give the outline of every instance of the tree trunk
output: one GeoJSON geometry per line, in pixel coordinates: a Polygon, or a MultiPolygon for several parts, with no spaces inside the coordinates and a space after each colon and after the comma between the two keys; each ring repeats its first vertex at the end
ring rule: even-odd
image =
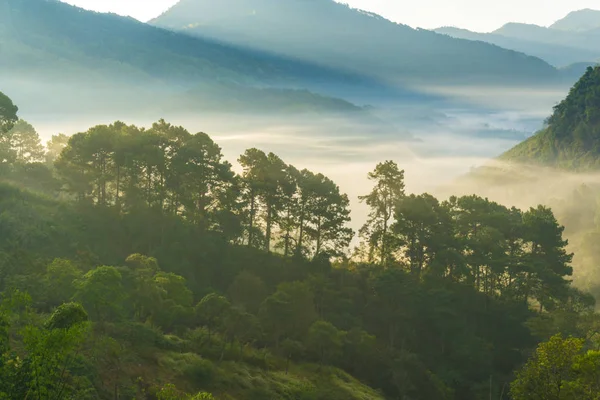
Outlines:
{"type": "Polygon", "coordinates": [[[252,247],[253,241],[254,226],[255,204],[255,199],[254,190],[251,190],[250,195],[251,199],[250,206],[250,216],[249,225],[248,242],[248,246],[252,247]]]}
{"type": "Polygon", "coordinates": [[[271,249],[271,242],[272,220],[272,211],[273,207],[270,200],[267,203],[267,207],[266,226],[265,251],[269,253],[271,249]]]}
{"type": "Polygon", "coordinates": [[[388,218],[388,214],[386,209],[384,213],[383,229],[382,234],[381,255],[381,265],[384,267],[388,266],[387,265],[387,240],[388,218]]]}
{"type": "Polygon", "coordinates": [[[318,256],[321,250],[321,216],[318,217],[317,228],[316,247],[315,257],[318,256]]]}
{"type": "Polygon", "coordinates": [[[302,208],[299,225],[299,236],[297,246],[297,251],[296,249],[297,254],[301,254],[302,247],[303,243],[304,228],[305,208],[305,204],[302,204],[302,208]]]}

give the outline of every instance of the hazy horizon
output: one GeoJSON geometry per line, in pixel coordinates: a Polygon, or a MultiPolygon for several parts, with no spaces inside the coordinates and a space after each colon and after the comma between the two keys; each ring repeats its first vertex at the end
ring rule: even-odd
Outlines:
{"type": "MultiPolygon", "coordinates": [[[[434,29],[444,26],[458,27],[481,32],[490,32],[499,28],[509,22],[516,22],[548,26],[561,19],[571,12],[584,9],[600,9],[599,3],[595,0],[574,0],[570,2],[557,2],[550,5],[543,0],[528,0],[524,1],[510,0],[502,2],[498,2],[471,0],[424,0],[419,3],[420,7],[415,7],[406,2],[383,0],[346,0],[339,2],[348,4],[352,7],[376,13],[395,22],[408,25],[414,28],[434,29]]],[[[102,12],[109,12],[132,17],[144,22],[156,17],[180,0],[156,0],[150,1],[138,0],[64,0],[62,1],[87,9],[102,12]]]]}

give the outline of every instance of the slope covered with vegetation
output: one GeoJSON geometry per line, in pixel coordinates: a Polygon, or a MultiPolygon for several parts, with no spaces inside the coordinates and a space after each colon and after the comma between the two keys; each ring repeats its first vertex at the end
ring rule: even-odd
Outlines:
{"type": "Polygon", "coordinates": [[[600,166],[600,67],[589,67],[584,75],[573,87],[566,98],[555,107],[552,115],[547,121],[547,127],[501,156],[500,159],[507,161],[539,164],[578,171],[587,170],[597,170],[600,166]]]}
{"type": "MultiPolygon", "coordinates": [[[[274,155],[250,148],[238,160],[244,171],[236,175],[211,137],[160,121],[147,129],[120,123],[98,126],[70,137],[55,135],[44,150],[32,125],[16,120],[9,106],[0,142],[4,156],[0,164],[0,277],[0,398],[75,399],[351,399],[475,399],[506,396],[514,374],[536,345],[554,334],[585,336],[598,321],[592,297],[570,286],[571,260],[562,231],[551,210],[542,206],[525,210],[510,208],[473,195],[441,201],[428,194],[405,194],[403,172],[393,161],[381,162],[369,175],[374,188],[360,199],[372,210],[360,234],[363,243],[350,255],[349,200],[336,184],[321,174],[295,168],[274,155]]],[[[588,391],[594,382],[575,371],[579,391],[588,391]]],[[[519,400],[521,382],[529,383],[522,373],[514,385],[513,398],[519,400]]]]}

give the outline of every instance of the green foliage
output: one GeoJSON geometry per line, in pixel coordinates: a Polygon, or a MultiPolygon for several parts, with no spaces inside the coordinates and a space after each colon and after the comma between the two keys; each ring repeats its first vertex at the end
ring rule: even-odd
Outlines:
{"type": "Polygon", "coordinates": [[[584,75],[571,89],[567,97],[554,107],[554,112],[547,121],[548,126],[535,135],[518,145],[501,156],[501,160],[531,164],[538,164],[576,171],[584,171],[595,170],[599,168],[598,155],[600,151],[600,84],[600,66],[588,67],[584,75]]]}
{"type": "Polygon", "coordinates": [[[79,303],[66,303],[59,306],[52,314],[45,324],[46,328],[51,330],[56,329],[69,329],[88,320],[88,315],[84,308],[79,303]]]}
{"type": "Polygon", "coordinates": [[[243,271],[235,277],[235,279],[228,289],[228,293],[233,305],[254,314],[258,312],[260,305],[268,295],[268,291],[265,283],[261,278],[247,271],[243,271]]]}
{"type": "Polygon", "coordinates": [[[376,182],[372,192],[367,195],[358,198],[367,204],[371,209],[368,220],[361,230],[361,235],[368,243],[369,248],[368,257],[369,263],[378,259],[383,266],[388,264],[391,253],[389,231],[396,203],[404,197],[404,172],[398,168],[397,164],[392,161],[388,161],[377,165],[374,171],[369,173],[369,179],[376,182]]]}
{"type": "MultiPolygon", "coordinates": [[[[10,322],[6,313],[0,312],[0,383],[0,399],[26,398],[30,397],[42,399],[63,398],[70,398],[81,389],[81,383],[70,375],[69,370],[73,365],[74,358],[88,333],[87,315],[80,305],[72,304],[66,304],[58,308],[47,322],[45,328],[30,324],[25,325],[18,333],[22,338],[22,349],[12,348],[9,340],[10,322]]],[[[13,297],[11,302],[18,301],[18,297],[13,297]]]]}
{"type": "Polygon", "coordinates": [[[48,305],[53,306],[57,306],[69,300],[74,296],[76,291],[75,281],[83,276],[82,271],[69,260],[63,259],[55,259],[49,264],[43,277],[46,290],[45,298],[48,305]]]}
{"type": "Polygon", "coordinates": [[[555,335],[547,342],[540,344],[534,354],[523,368],[518,372],[515,380],[511,385],[511,396],[516,400],[524,399],[571,400],[579,399],[594,400],[598,398],[599,388],[598,370],[600,366],[600,352],[592,350],[583,351],[585,340],[570,337],[565,339],[560,335],[555,335]]]}
{"type": "Polygon", "coordinates": [[[11,99],[4,94],[5,93],[0,92],[0,138],[3,138],[4,134],[10,130],[17,121],[18,119],[17,115],[18,107],[14,105],[11,99]]]}
{"type": "Polygon", "coordinates": [[[122,302],[126,296],[122,286],[122,276],[116,268],[107,266],[101,266],[89,272],[76,282],[76,292],[74,298],[80,301],[84,307],[88,310],[92,319],[101,322],[118,319],[121,315],[122,311],[122,302]]]}
{"type": "Polygon", "coordinates": [[[332,324],[326,321],[318,321],[313,324],[309,330],[307,340],[308,349],[315,354],[320,363],[331,363],[335,357],[340,355],[342,347],[342,335],[332,324]]]}
{"type": "Polygon", "coordinates": [[[198,393],[192,396],[183,394],[176,389],[175,385],[171,384],[166,384],[157,394],[157,399],[160,400],[215,400],[211,393],[203,392],[198,393]]]}

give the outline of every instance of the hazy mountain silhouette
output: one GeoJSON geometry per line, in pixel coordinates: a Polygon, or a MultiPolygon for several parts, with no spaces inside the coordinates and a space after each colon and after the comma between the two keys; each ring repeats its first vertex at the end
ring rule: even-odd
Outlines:
{"type": "MultiPolygon", "coordinates": [[[[487,42],[505,48],[518,51],[538,57],[559,68],[569,66],[573,64],[588,61],[593,61],[600,58],[600,53],[589,49],[575,47],[564,44],[559,44],[540,42],[536,41],[534,34],[532,39],[525,39],[518,37],[505,36],[499,33],[480,33],[458,28],[450,27],[435,28],[435,32],[457,38],[487,42]]],[[[522,28],[524,32],[523,36],[527,38],[527,32],[537,31],[537,29],[526,26],[514,27],[515,30],[522,28]]]]}
{"type": "Polygon", "coordinates": [[[355,74],[343,73],[329,68],[217,42],[176,33],[112,14],[104,14],[87,11],[53,0],[0,0],[0,83],[5,91],[14,86],[18,91],[17,98],[39,102],[38,93],[48,96],[46,107],[67,107],[57,101],[84,108],[93,101],[96,108],[119,108],[129,103],[129,107],[153,106],[160,107],[162,103],[181,92],[188,96],[188,89],[202,83],[204,91],[196,95],[203,97],[203,105],[211,101],[218,102],[222,97],[212,91],[219,91],[225,81],[231,94],[237,86],[244,97],[249,87],[259,87],[265,95],[272,88],[278,89],[268,97],[281,100],[270,103],[270,110],[276,109],[278,104],[299,102],[299,108],[307,109],[335,104],[335,109],[353,110],[358,108],[347,102],[331,101],[322,96],[300,95],[297,89],[317,90],[322,88],[325,93],[350,91],[354,88],[384,92],[380,84],[355,74]]]}
{"type": "Polygon", "coordinates": [[[532,164],[536,164],[580,171],[600,168],[600,66],[593,68],[589,67],[584,75],[574,86],[566,98],[554,108],[554,112],[547,122],[547,126],[538,133],[507,152],[500,157],[501,160],[532,164]]]}
{"type": "Polygon", "coordinates": [[[564,18],[551,25],[550,28],[553,29],[578,32],[591,30],[600,28],[600,10],[583,9],[583,10],[574,11],[570,13],[564,18]]]}
{"type": "MultiPolygon", "coordinates": [[[[600,11],[587,9],[573,12],[549,27],[520,23],[509,23],[490,33],[480,33],[453,27],[442,27],[434,30],[435,32],[458,38],[485,42],[538,57],[559,68],[567,67],[573,64],[584,63],[590,65],[600,60],[600,11]]],[[[564,69],[564,73],[569,74],[570,69],[564,69]]]]}
{"type": "Polygon", "coordinates": [[[378,15],[354,9],[331,0],[221,0],[217,2],[210,0],[183,0],[150,23],[163,27],[186,32],[197,36],[214,38],[231,43],[253,47],[330,66],[373,75],[397,82],[495,82],[519,82],[549,81],[557,78],[559,72],[540,59],[485,43],[455,39],[426,30],[415,29],[389,21],[378,15]]]}
{"type": "Polygon", "coordinates": [[[557,29],[550,27],[548,28],[529,24],[513,23],[509,23],[492,33],[514,38],[541,43],[566,46],[591,51],[600,56],[600,29],[580,30],[569,30],[557,29]]]}

